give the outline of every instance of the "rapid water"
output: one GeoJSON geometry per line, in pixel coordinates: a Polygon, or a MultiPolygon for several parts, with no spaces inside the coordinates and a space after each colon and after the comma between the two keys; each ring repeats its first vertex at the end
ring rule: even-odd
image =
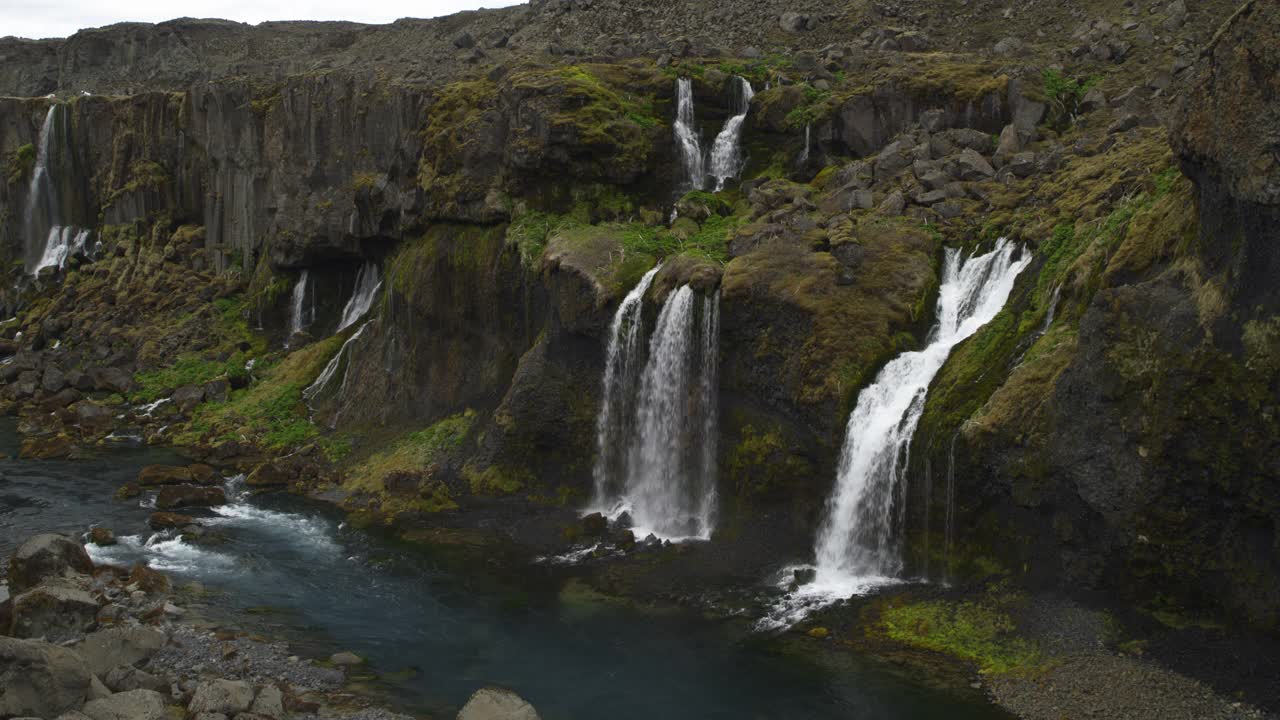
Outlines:
{"type": "Polygon", "coordinates": [[[342,372],[342,379],[336,391],[336,397],[341,398],[347,386],[347,374],[350,364],[350,355],[353,345],[362,335],[368,325],[367,321],[357,329],[343,344],[326,365],[313,383],[303,390],[303,397],[308,403],[312,402],[330,387],[340,369],[342,372]]]}
{"type": "Polygon", "coordinates": [[[677,83],[677,116],[673,125],[675,137],[681,160],[682,176],[679,186],[680,191],[701,190],[705,183],[705,160],[696,124],[691,83],[690,78],[678,78],[677,83]]]}
{"type": "Polygon", "coordinates": [[[720,192],[728,180],[738,177],[741,172],[744,161],[741,145],[742,126],[745,121],[754,93],[749,82],[741,77],[734,77],[737,92],[734,99],[734,115],[729,118],[713,143],[710,155],[710,175],[715,178],[715,191],[720,192]]]}
{"type": "Polygon", "coordinates": [[[618,310],[605,379],[605,399],[598,424],[597,495],[595,508],[614,518],[628,512],[638,538],[652,534],[665,539],[708,539],[713,528],[716,505],[716,447],[718,371],[718,294],[708,297],[694,292],[687,284],[669,294],[658,316],[641,367],[644,345],[639,341],[642,291],[618,310]]]}
{"type": "Polygon", "coordinates": [[[314,291],[312,295],[312,303],[310,315],[307,313],[305,305],[308,286],[309,274],[308,269],[303,269],[291,293],[290,336],[300,332],[314,320],[314,291]]]}
{"type": "MultiPolygon", "coordinates": [[[[937,320],[924,349],[901,354],[882,369],[873,384],[862,390],[848,422],[835,485],[815,544],[816,577],[785,600],[778,614],[764,623],[791,624],[812,609],[896,580],[903,568],[901,555],[902,525],[905,509],[906,473],[911,440],[923,410],[928,387],[956,344],[971,336],[1002,309],[1018,275],[1031,261],[1031,256],[1002,238],[990,253],[964,260],[958,250],[948,248],[937,307],[937,320]]],[[[953,488],[948,477],[949,506],[953,488]]]]}
{"type": "MultiPolygon", "coordinates": [[[[92,461],[0,461],[0,554],[7,557],[21,540],[40,531],[84,532],[93,522],[112,528],[123,542],[115,548],[92,549],[99,560],[125,563],[141,559],[167,570],[178,586],[197,580],[208,590],[202,601],[186,600],[194,614],[288,640],[297,653],[322,656],[347,649],[367,658],[389,700],[410,711],[449,718],[476,688],[491,684],[509,687],[530,700],[546,720],[589,720],[606,717],[622,720],[830,720],[854,717],[864,719],[980,720],[1006,716],[971,697],[945,693],[913,683],[855,655],[840,652],[840,665],[819,665],[768,636],[743,633],[739,624],[680,614],[645,614],[611,604],[592,602],[567,590],[568,570],[499,560],[500,554],[462,558],[447,550],[405,546],[346,526],[326,509],[283,494],[235,495],[231,505],[200,514],[202,523],[223,536],[220,543],[198,546],[147,531],[148,509],[137,501],[115,502],[110,495],[147,463],[177,461],[166,452],[120,451],[92,461]]],[[[0,452],[17,453],[11,422],[0,433],[0,452]]]]}
{"type": "Polygon", "coordinates": [[[382,284],[377,264],[371,261],[367,261],[358,272],[354,289],[351,297],[344,308],[339,324],[335,332],[340,332],[351,326],[362,318],[370,309],[382,284]]]}

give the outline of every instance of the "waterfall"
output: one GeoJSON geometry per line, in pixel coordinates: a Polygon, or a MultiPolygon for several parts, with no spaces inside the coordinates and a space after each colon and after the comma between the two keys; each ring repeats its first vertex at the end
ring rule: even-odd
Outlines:
{"type": "Polygon", "coordinates": [[[810,157],[811,137],[811,128],[810,124],[806,124],[805,129],[803,150],[800,156],[798,164],[802,167],[808,163],[810,157]]]}
{"type": "Polygon", "coordinates": [[[355,287],[352,295],[344,308],[340,322],[335,332],[341,332],[352,325],[365,315],[372,305],[378,291],[382,285],[377,264],[369,260],[362,266],[357,275],[355,287]]]}
{"type": "Polygon", "coordinates": [[[47,267],[63,268],[67,259],[77,253],[86,251],[89,239],[89,231],[65,223],[62,218],[62,210],[56,181],[51,168],[57,165],[58,157],[70,145],[70,137],[64,105],[55,103],[49,107],[39,133],[39,144],[30,182],[24,215],[25,251],[25,265],[29,274],[35,275],[47,267]]]}
{"type": "Polygon", "coordinates": [[[637,293],[631,308],[620,308],[611,345],[617,343],[618,358],[611,353],[611,366],[606,369],[606,399],[598,425],[597,504],[611,515],[630,513],[638,537],[651,533],[668,539],[710,538],[716,507],[716,437],[718,418],[718,295],[701,296],[686,285],[672,292],[663,305],[648,344],[648,356],[639,369],[639,326],[642,292],[637,293]]]}
{"type": "Polygon", "coordinates": [[[349,361],[344,367],[342,363],[348,356],[350,348],[363,333],[368,326],[366,322],[349,337],[326,365],[315,381],[303,391],[303,397],[308,402],[313,401],[330,383],[341,366],[343,370],[343,378],[339,390],[339,398],[347,383],[347,371],[349,367],[349,361]]]}
{"type": "Polygon", "coordinates": [[[691,82],[687,77],[677,79],[677,116],[674,125],[674,133],[681,158],[683,173],[680,186],[682,192],[690,190],[702,190],[705,180],[705,163],[695,121],[691,82]]]}
{"type": "Polygon", "coordinates": [[[1042,336],[1048,332],[1055,318],[1056,309],[1059,303],[1062,285],[1060,282],[1054,289],[1045,319],[1037,335],[1042,336]]]}
{"type": "MultiPolygon", "coordinates": [[[[781,621],[777,616],[760,622],[764,627],[792,624],[809,610],[892,580],[903,570],[900,541],[905,508],[906,473],[911,440],[924,409],[928,386],[954,347],[996,316],[1004,305],[1020,272],[1031,262],[1031,256],[1003,238],[990,253],[964,260],[958,250],[948,248],[937,307],[937,319],[924,349],[901,354],[881,370],[872,385],[862,390],[848,422],[835,484],[815,546],[816,567],[814,582],[803,586],[783,603],[781,621]]],[[[952,533],[954,485],[953,468],[948,467],[946,535],[952,533]]]]}
{"type": "Polygon", "coordinates": [[[735,97],[734,115],[728,119],[713,144],[710,156],[710,173],[716,180],[715,191],[722,190],[727,180],[737,177],[741,172],[744,161],[740,145],[742,127],[748,112],[754,93],[749,82],[745,78],[735,76],[734,80],[738,91],[735,97]]]}
{"type": "Polygon", "coordinates": [[[641,336],[643,299],[661,265],[657,265],[646,273],[638,284],[626,295],[615,314],[611,326],[601,393],[601,406],[597,421],[597,455],[593,472],[595,487],[595,503],[603,506],[621,491],[621,487],[610,487],[610,481],[621,476],[626,462],[626,448],[619,440],[631,435],[631,426],[634,416],[634,389],[638,381],[643,359],[641,336]]]}
{"type": "Polygon", "coordinates": [[[308,284],[308,269],[303,269],[298,280],[293,289],[291,299],[290,336],[301,331],[314,320],[314,292],[311,316],[307,316],[304,306],[308,284]]]}

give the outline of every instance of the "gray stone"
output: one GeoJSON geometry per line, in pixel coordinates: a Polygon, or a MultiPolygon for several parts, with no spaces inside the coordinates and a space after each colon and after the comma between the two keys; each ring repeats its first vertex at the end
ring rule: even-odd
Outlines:
{"type": "Polygon", "coordinates": [[[70,711],[58,716],[55,720],[93,720],[79,711],[70,711]]]}
{"type": "Polygon", "coordinates": [[[190,385],[177,388],[173,393],[171,398],[175,406],[183,413],[189,413],[204,401],[205,395],[205,391],[203,387],[190,385]]]}
{"type": "Polygon", "coordinates": [[[1011,158],[1007,166],[1007,170],[1020,177],[1027,177],[1033,174],[1037,171],[1037,166],[1034,152],[1023,152],[1017,154],[1011,158]]]}
{"type": "Polygon", "coordinates": [[[1012,37],[1006,37],[1001,40],[994,46],[993,51],[996,55],[1003,56],[1010,56],[1020,54],[1023,48],[1023,43],[1018,38],[1012,37]]]}
{"type": "Polygon", "coordinates": [[[533,706],[512,691],[495,688],[484,688],[474,693],[457,716],[457,720],[539,720],[539,716],[533,706]]]}
{"type": "Polygon", "coordinates": [[[14,597],[12,611],[12,636],[20,638],[45,638],[51,642],[63,642],[74,639],[94,627],[99,606],[98,601],[86,591],[66,585],[45,584],[14,597]]]}
{"type": "Polygon", "coordinates": [[[12,717],[28,715],[50,718],[80,707],[89,692],[92,676],[82,659],[70,650],[42,642],[0,637],[0,705],[0,717],[12,717]]]}
{"type": "Polygon", "coordinates": [[[284,717],[283,695],[279,689],[273,685],[266,685],[260,689],[250,708],[251,713],[274,720],[284,717]]]}
{"type": "Polygon", "coordinates": [[[340,666],[350,666],[362,664],[364,660],[354,653],[344,651],[331,655],[330,660],[333,664],[340,666]]]}
{"type": "Polygon", "coordinates": [[[956,202],[949,201],[933,204],[932,209],[938,213],[943,219],[950,219],[959,216],[963,211],[963,206],[956,202]]]}
{"type": "Polygon", "coordinates": [[[82,545],[62,535],[50,534],[41,534],[28,539],[14,553],[10,560],[8,577],[12,592],[16,593],[34,587],[46,579],[61,577],[70,574],[90,574],[93,570],[93,563],[82,545]]]}
{"type": "Polygon", "coordinates": [[[956,161],[956,173],[962,180],[971,181],[978,181],[988,179],[994,176],[995,170],[984,157],[973,149],[967,148],[960,153],[956,161]]]}
{"type": "Polygon", "coordinates": [[[115,694],[105,698],[91,701],[84,705],[82,712],[93,720],[167,720],[166,704],[163,696],[158,692],[147,690],[134,690],[115,694]]]}
{"type": "Polygon", "coordinates": [[[109,671],[103,679],[104,684],[114,692],[122,692],[140,689],[145,689],[163,692],[167,690],[169,685],[166,681],[147,672],[128,665],[121,665],[109,671]]]}
{"type": "Polygon", "coordinates": [[[187,709],[192,713],[209,712],[231,715],[247,711],[254,700],[253,687],[247,682],[218,679],[202,683],[198,686],[187,709]]]}
{"type": "Polygon", "coordinates": [[[211,713],[204,712],[195,714],[193,720],[228,720],[227,715],[220,713],[211,713]]]}
{"type": "Polygon", "coordinates": [[[898,190],[889,194],[880,204],[878,208],[878,212],[887,216],[899,216],[903,213],[906,202],[903,193],[898,190]]]}
{"type": "Polygon", "coordinates": [[[1021,137],[1014,125],[1010,124],[1003,129],[999,137],[996,151],[993,156],[992,161],[993,166],[999,168],[1013,155],[1021,151],[1023,145],[1021,137]]]}
{"type": "Polygon", "coordinates": [[[85,660],[92,672],[97,675],[103,677],[119,666],[134,666],[150,658],[165,645],[167,638],[164,632],[147,627],[136,626],[132,627],[115,627],[91,633],[73,647],[85,660]]]}
{"type": "Polygon", "coordinates": [[[808,29],[809,18],[805,15],[793,12],[786,12],[781,15],[779,19],[779,24],[782,30],[789,32],[799,32],[808,29]]]}
{"type": "Polygon", "coordinates": [[[1107,99],[1104,93],[1098,88],[1093,88],[1086,92],[1079,105],[1079,109],[1085,113],[1091,113],[1107,107],[1107,99]]]}

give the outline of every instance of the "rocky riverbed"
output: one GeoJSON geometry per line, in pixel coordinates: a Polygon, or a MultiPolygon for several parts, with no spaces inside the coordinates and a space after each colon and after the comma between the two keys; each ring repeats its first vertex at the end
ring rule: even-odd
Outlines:
{"type": "MultiPolygon", "coordinates": [[[[348,675],[363,662],[357,655],[343,652],[323,661],[292,655],[287,644],[227,629],[214,630],[191,623],[168,577],[139,564],[131,569],[93,563],[82,544],[65,536],[42,533],[24,542],[9,560],[8,584],[0,593],[0,705],[0,718],[79,720],[165,720],[174,716],[208,720],[265,720],[329,718],[364,720],[407,720],[409,716],[398,714],[344,689],[348,675]]],[[[457,716],[462,720],[537,720],[534,708],[509,691],[489,688],[479,690],[457,716]]]]}

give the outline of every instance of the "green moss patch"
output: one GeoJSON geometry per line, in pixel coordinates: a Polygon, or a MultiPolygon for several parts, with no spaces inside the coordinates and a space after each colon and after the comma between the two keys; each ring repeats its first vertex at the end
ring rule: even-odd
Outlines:
{"type": "Polygon", "coordinates": [[[1023,675],[1034,674],[1044,669],[1046,657],[1034,643],[1018,636],[1011,608],[1021,601],[1020,596],[991,594],[978,601],[931,600],[914,602],[899,600],[882,610],[879,629],[890,639],[915,647],[939,652],[975,664],[981,673],[996,675],[1023,675]]]}

